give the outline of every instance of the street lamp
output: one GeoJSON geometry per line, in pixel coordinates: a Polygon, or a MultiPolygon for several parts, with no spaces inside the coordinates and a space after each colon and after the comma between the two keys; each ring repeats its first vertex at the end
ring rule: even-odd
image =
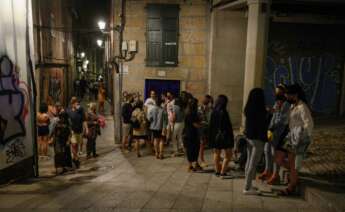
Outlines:
{"type": "Polygon", "coordinates": [[[114,122],[115,142],[119,144],[122,137],[122,129],[121,114],[122,100],[123,78],[123,63],[133,60],[138,50],[137,47],[137,41],[133,40],[129,41],[124,41],[123,36],[125,25],[125,18],[124,14],[125,8],[125,0],[120,0],[121,8],[120,16],[121,24],[114,27],[107,27],[107,24],[102,20],[98,22],[98,26],[100,30],[105,36],[105,47],[107,55],[106,65],[108,61],[115,66],[116,71],[113,76],[114,76],[114,87],[113,89],[114,93],[113,97],[114,115],[114,122]],[[110,43],[110,36],[112,36],[113,31],[117,31],[119,36],[118,39],[119,45],[117,45],[119,49],[118,54],[114,56],[110,59],[110,43]]]}
{"type": "Polygon", "coordinates": [[[101,31],[104,31],[106,28],[106,22],[102,20],[101,19],[98,23],[98,26],[101,31]]]}
{"type": "Polygon", "coordinates": [[[98,46],[101,47],[102,47],[103,43],[103,40],[99,39],[96,40],[98,41],[96,41],[98,46]]]}
{"type": "Polygon", "coordinates": [[[81,52],[80,57],[83,58],[85,57],[85,52],[81,52]]]}

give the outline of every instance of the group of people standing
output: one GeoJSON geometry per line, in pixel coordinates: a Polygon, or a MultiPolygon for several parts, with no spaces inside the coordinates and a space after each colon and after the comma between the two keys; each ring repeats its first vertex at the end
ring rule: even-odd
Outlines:
{"type": "Polygon", "coordinates": [[[164,159],[164,148],[165,144],[172,146],[171,156],[174,157],[182,155],[186,155],[188,162],[188,171],[199,171],[208,166],[205,159],[204,152],[207,145],[215,149],[214,156],[217,176],[226,176],[228,165],[231,159],[232,149],[234,145],[234,138],[231,121],[227,110],[228,98],[224,95],[218,96],[215,105],[212,97],[209,95],[205,95],[200,105],[197,99],[191,94],[187,92],[181,92],[180,96],[176,97],[170,92],[163,93],[158,97],[155,91],[151,91],[150,96],[145,102],[135,99],[129,93],[125,97],[125,102],[122,107],[123,135],[122,150],[127,152],[130,147],[132,142],[134,142],[137,156],[141,157],[140,146],[145,141],[151,147],[153,153],[157,159],[164,159]],[[224,151],[225,158],[221,162],[221,152],[224,151]]]}
{"type": "Polygon", "coordinates": [[[40,106],[40,109],[37,115],[38,137],[38,151],[40,159],[49,158],[48,155],[49,144],[54,148],[54,157],[56,172],[61,173],[65,172],[73,168],[80,168],[80,162],[79,158],[82,154],[84,139],[88,140],[86,146],[87,159],[98,156],[96,152],[96,142],[97,136],[101,133],[100,129],[103,124],[102,118],[97,115],[97,107],[96,103],[90,103],[88,107],[88,111],[85,111],[77,97],[72,97],[70,103],[70,107],[64,108],[59,102],[49,106],[44,103],[40,106]]]}
{"type": "MultiPolygon", "coordinates": [[[[176,97],[170,92],[157,96],[156,91],[151,91],[148,99],[144,102],[139,99],[135,99],[129,93],[124,96],[125,102],[122,107],[123,134],[122,149],[126,153],[134,141],[137,156],[141,157],[141,144],[145,142],[151,147],[152,152],[157,159],[164,159],[164,146],[172,144],[172,156],[186,155],[188,163],[188,171],[194,172],[199,171],[208,166],[204,157],[205,146],[213,148],[214,168],[215,175],[224,179],[228,175],[229,163],[232,159],[232,155],[235,142],[233,129],[228,110],[228,98],[224,95],[219,95],[214,103],[210,95],[205,95],[200,105],[197,99],[187,92],[181,92],[180,96],[176,97]]],[[[258,163],[264,156],[266,165],[265,171],[256,178],[267,181],[270,186],[279,182],[279,167],[283,166],[290,171],[288,188],[280,192],[284,195],[290,195],[295,191],[298,181],[298,172],[305,152],[311,141],[313,121],[303,90],[298,84],[287,86],[281,84],[276,87],[275,103],[272,108],[267,107],[263,89],[255,88],[251,90],[244,108],[245,123],[243,133],[246,139],[247,155],[245,170],[245,185],[243,193],[247,195],[259,195],[260,191],[252,183],[256,176],[258,163]]]]}
{"type": "Polygon", "coordinates": [[[266,162],[264,172],[257,177],[262,180],[267,180],[267,183],[272,185],[279,182],[279,167],[282,166],[289,170],[289,179],[288,187],[280,192],[281,195],[290,195],[294,193],[298,182],[298,170],[301,166],[304,155],[311,141],[312,132],[314,124],[303,90],[298,84],[287,86],[281,84],[277,86],[275,96],[275,104],[271,110],[266,107],[265,99],[263,90],[259,88],[255,88],[250,92],[244,112],[246,119],[244,133],[247,139],[247,162],[245,170],[245,176],[246,176],[244,193],[254,195],[260,194],[260,191],[255,188],[251,183],[256,176],[256,168],[258,163],[264,153],[266,162]]]}

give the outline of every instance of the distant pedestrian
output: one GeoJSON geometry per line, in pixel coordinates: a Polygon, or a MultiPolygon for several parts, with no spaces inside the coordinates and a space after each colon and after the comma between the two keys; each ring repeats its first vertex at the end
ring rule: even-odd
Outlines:
{"type": "Polygon", "coordinates": [[[72,97],[71,100],[71,106],[67,111],[69,117],[71,122],[72,135],[71,140],[71,147],[73,158],[73,163],[75,164],[76,168],[79,168],[80,164],[79,158],[79,154],[82,154],[83,138],[83,134],[86,135],[88,134],[88,130],[86,120],[86,115],[84,110],[81,106],[80,103],[76,97],[72,97]],[[79,149],[79,145],[80,147],[80,152],[79,149]]]}
{"type": "Polygon", "coordinates": [[[53,128],[52,135],[53,139],[54,153],[54,159],[55,163],[56,173],[59,174],[59,169],[62,169],[60,173],[63,173],[67,171],[72,167],[71,152],[69,142],[70,137],[71,133],[70,124],[68,115],[63,109],[60,103],[56,103],[57,114],[56,115],[57,121],[53,128]]]}
{"type": "Polygon", "coordinates": [[[291,195],[295,191],[298,181],[298,174],[297,167],[300,165],[298,160],[296,164],[296,157],[303,157],[308,147],[311,142],[314,124],[309,107],[308,107],[303,90],[298,84],[294,84],[287,88],[287,100],[291,105],[289,116],[289,132],[285,139],[286,141],[284,145],[278,147],[276,155],[276,162],[280,165],[286,167],[290,172],[290,177],[288,186],[285,190],[281,191],[281,195],[291,195]],[[285,160],[287,156],[288,160],[285,160]]]}
{"type": "Polygon", "coordinates": [[[89,106],[89,110],[87,114],[87,119],[88,134],[86,135],[87,137],[87,158],[91,158],[91,153],[93,157],[97,157],[98,155],[96,152],[96,143],[97,135],[98,137],[101,133],[100,129],[100,125],[98,121],[98,117],[96,111],[97,108],[95,103],[90,103],[89,106]]]}
{"type": "Polygon", "coordinates": [[[151,109],[148,114],[148,119],[150,123],[150,127],[149,128],[152,134],[154,147],[155,155],[157,159],[163,159],[164,157],[164,140],[162,135],[163,123],[163,108],[162,108],[159,99],[155,100],[155,103],[151,109]]]}
{"type": "Polygon", "coordinates": [[[203,99],[201,104],[198,109],[198,113],[201,121],[202,126],[199,131],[200,131],[200,151],[199,155],[202,167],[207,167],[208,165],[204,157],[204,152],[206,147],[208,143],[209,135],[209,125],[212,111],[213,107],[213,98],[209,95],[205,95],[203,99]]]}
{"type": "Polygon", "coordinates": [[[186,152],[187,158],[189,164],[188,169],[188,171],[195,171],[202,170],[202,168],[198,162],[199,153],[200,145],[200,141],[199,137],[198,130],[201,126],[200,120],[197,113],[198,107],[197,99],[194,98],[189,100],[186,110],[185,120],[185,124],[183,132],[183,141],[186,152]]]}
{"type": "Polygon", "coordinates": [[[48,108],[47,104],[43,103],[40,106],[39,111],[37,115],[37,126],[38,144],[38,148],[39,156],[42,158],[47,158],[48,156],[48,151],[49,133],[50,133],[49,129],[50,119],[48,113],[48,108]]]}
{"type": "Polygon", "coordinates": [[[100,82],[98,88],[98,104],[99,112],[100,114],[104,114],[105,110],[106,93],[106,90],[105,90],[103,82],[100,82]]]}
{"type": "Polygon", "coordinates": [[[131,118],[131,122],[133,129],[133,141],[135,142],[136,148],[137,157],[141,157],[140,148],[141,145],[140,142],[145,141],[146,141],[147,137],[147,121],[145,113],[143,109],[143,103],[139,101],[138,101],[134,107],[134,112],[133,110],[131,118]]]}
{"type": "Polygon", "coordinates": [[[209,136],[210,140],[209,141],[210,147],[214,149],[214,156],[215,170],[216,176],[220,176],[225,177],[227,176],[228,163],[230,162],[232,155],[232,150],[234,146],[234,138],[232,125],[229,114],[227,108],[228,98],[224,95],[219,95],[217,99],[215,107],[211,114],[209,125],[209,132],[210,132],[209,136]],[[225,156],[221,164],[221,151],[223,150],[225,156]]]}
{"type": "Polygon", "coordinates": [[[88,88],[87,82],[84,76],[82,76],[82,77],[79,81],[79,90],[80,98],[83,99],[85,94],[87,91],[87,86],[88,88]]]}
{"type": "Polygon", "coordinates": [[[131,118],[133,110],[133,108],[132,104],[134,100],[131,94],[127,94],[125,100],[124,104],[123,104],[121,109],[122,123],[122,151],[126,153],[127,153],[127,146],[129,149],[130,143],[129,145],[132,128],[131,123],[131,118]]]}
{"type": "Polygon", "coordinates": [[[258,164],[262,157],[264,149],[265,142],[267,142],[268,117],[268,113],[266,109],[264,94],[263,89],[259,88],[255,88],[250,91],[247,102],[245,106],[244,112],[245,118],[245,134],[248,142],[247,149],[247,161],[245,171],[245,187],[243,193],[247,195],[257,195],[261,193],[251,185],[256,176],[256,169],[258,164]]]}

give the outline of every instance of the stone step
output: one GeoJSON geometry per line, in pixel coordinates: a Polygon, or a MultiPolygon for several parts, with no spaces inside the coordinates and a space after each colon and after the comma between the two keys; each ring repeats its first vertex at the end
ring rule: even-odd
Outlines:
{"type": "Polygon", "coordinates": [[[330,184],[319,182],[305,182],[307,183],[302,183],[301,190],[302,195],[307,202],[315,208],[319,208],[323,212],[345,212],[345,190],[344,185],[340,185],[330,184]]]}

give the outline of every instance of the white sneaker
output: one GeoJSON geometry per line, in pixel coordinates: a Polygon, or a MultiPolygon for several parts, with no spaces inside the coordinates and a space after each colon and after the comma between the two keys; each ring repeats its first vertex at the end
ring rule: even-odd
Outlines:
{"type": "Polygon", "coordinates": [[[243,194],[246,195],[260,195],[261,193],[261,192],[252,188],[248,190],[243,190],[243,194]]]}

